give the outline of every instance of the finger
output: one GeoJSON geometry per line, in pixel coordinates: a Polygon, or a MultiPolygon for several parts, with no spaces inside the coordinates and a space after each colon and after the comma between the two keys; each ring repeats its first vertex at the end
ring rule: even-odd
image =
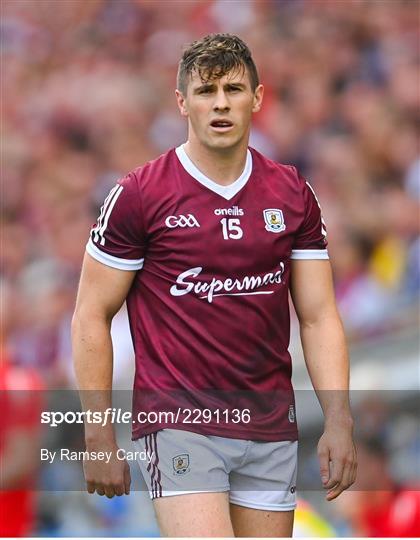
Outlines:
{"type": "Polygon", "coordinates": [[[356,482],[358,466],[357,465],[357,461],[353,463],[351,479],[351,484],[354,484],[355,480],[356,482]]]}
{"type": "Polygon", "coordinates": [[[87,492],[90,494],[96,493],[95,492],[95,483],[90,481],[86,483],[87,488],[87,492]]]}
{"type": "Polygon", "coordinates": [[[358,461],[357,450],[355,446],[354,449],[354,461],[353,478],[353,483],[356,481],[358,469],[358,461]]]}
{"type": "Polygon", "coordinates": [[[341,484],[338,484],[333,488],[327,492],[326,499],[328,501],[330,501],[336,498],[343,492],[345,488],[343,484],[339,483],[341,484]]]}
{"type": "Polygon", "coordinates": [[[329,489],[333,488],[341,482],[343,474],[344,466],[344,460],[337,458],[332,458],[330,466],[331,472],[329,480],[324,486],[325,488],[329,489]]]}
{"type": "Polygon", "coordinates": [[[347,489],[351,486],[352,482],[353,465],[353,461],[349,460],[345,465],[342,478],[341,484],[343,487],[343,489],[347,489]]]}
{"type": "Polygon", "coordinates": [[[336,486],[329,490],[326,496],[326,500],[330,501],[336,498],[346,489],[351,485],[350,481],[352,466],[352,462],[348,462],[344,467],[341,480],[336,486]]]}
{"type": "Polygon", "coordinates": [[[106,497],[110,499],[114,497],[115,493],[114,488],[115,487],[107,486],[105,488],[105,493],[106,497]]]}
{"type": "Polygon", "coordinates": [[[123,483],[122,482],[116,486],[114,486],[114,492],[116,496],[120,496],[124,495],[125,491],[125,488],[123,483]]]}
{"type": "Polygon", "coordinates": [[[103,487],[99,485],[95,488],[97,494],[101,496],[103,496],[105,493],[105,491],[103,487]]]}
{"type": "Polygon", "coordinates": [[[318,453],[319,460],[320,466],[320,470],[321,480],[324,486],[328,483],[329,478],[330,474],[329,467],[329,452],[326,450],[320,450],[318,453]]]}
{"type": "Polygon", "coordinates": [[[130,469],[128,465],[128,463],[126,467],[124,470],[124,490],[126,495],[129,495],[130,493],[131,479],[130,469]]]}
{"type": "Polygon", "coordinates": [[[331,501],[338,497],[344,490],[344,487],[340,486],[342,485],[340,484],[338,485],[327,493],[326,498],[327,501],[331,501]]]}

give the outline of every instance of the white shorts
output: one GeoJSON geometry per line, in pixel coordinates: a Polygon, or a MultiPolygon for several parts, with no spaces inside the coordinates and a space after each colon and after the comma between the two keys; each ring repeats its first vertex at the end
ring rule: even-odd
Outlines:
{"type": "Polygon", "coordinates": [[[204,435],[177,429],[163,429],[134,441],[137,452],[148,452],[151,457],[150,462],[138,460],[144,478],[148,487],[151,498],[196,493],[229,491],[230,502],[238,505],[256,509],[275,511],[285,511],[294,510],[296,506],[297,441],[261,442],[204,435]]]}

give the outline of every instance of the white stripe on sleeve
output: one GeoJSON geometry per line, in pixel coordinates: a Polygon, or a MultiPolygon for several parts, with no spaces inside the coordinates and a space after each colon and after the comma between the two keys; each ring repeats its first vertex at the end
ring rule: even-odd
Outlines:
{"type": "Polygon", "coordinates": [[[306,184],[310,189],[313,194],[319,208],[321,216],[321,232],[324,237],[327,237],[326,225],[324,219],[323,220],[322,209],[320,203],[316,194],[314,190],[308,181],[306,181],[306,184]]]}
{"type": "Polygon", "coordinates": [[[114,194],[117,190],[119,186],[118,184],[111,189],[109,193],[105,199],[103,204],[100,210],[100,214],[99,216],[96,224],[92,231],[94,234],[94,240],[96,243],[99,239],[99,235],[98,231],[99,231],[102,225],[103,221],[102,221],[105,213],[107,209],[109,202],[112,198],[114,194]]]}
{"type": "Polygon", "coordinates": [[[95,259],[105,265],[114,268],[127,271],[133,271],[140,270],[143,266],[144,262],[144,258],[131,260],[119,258],[108,254],[102,251],[93,243],[92,239],[89,240],[86,246],[86,251],[95,259]]]}
{"type": "Polygon", "coordinates": [[[296,249],[291,251],[291,259],[310,260],[318,260],[316,259],[324,260],[328,260],[329,258],[327,249],[296,249]]]}
{"type": "Polygon", "coordinates": [[[106,211],[103,224],[99,230],[100,243],[101,245],[105,245],[105,239],[104,234],[108,224],[109,218],[111,214],[117,200],[123,189],[123,186],[119,186],[112,199],[106,211]]]}

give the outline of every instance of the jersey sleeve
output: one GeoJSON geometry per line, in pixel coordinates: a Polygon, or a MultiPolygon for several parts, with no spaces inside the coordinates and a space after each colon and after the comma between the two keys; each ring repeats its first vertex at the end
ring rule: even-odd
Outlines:
{"type": "Polygon", "coordinates": [[[292,247],[291,259],[329,259],[327,248],[327,232],[320,205],[316,195],[313,189],[309,183],[299,176],[300,180],[303,184],[304,218],[301,226],[297,233],[295,240],[292,247]]]}
{"type": "Polygon", "coordinates": [[[105,200],[96,223],[92,228],[86,248],[87,252],[94,258],[105,265],[122,270],[138,270],[143,267],[145,250],[145,235],[139,190],[135,173],[130,173],[116,184],[111,190],[105,200]]]}

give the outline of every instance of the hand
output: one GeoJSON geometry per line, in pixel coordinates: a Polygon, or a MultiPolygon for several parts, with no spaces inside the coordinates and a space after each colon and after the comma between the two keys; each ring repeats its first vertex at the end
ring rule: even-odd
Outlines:
{"type": "Polygon", "coordinates": [[[352,428],[347,426],[340,425],[326,427],[318,443],[318,454],[320,465],[321,478],[324,489],[328,490],[326,500],[331,501],[340,495],[343,491],[347,489],[355,482],[357,470],[357,460],[356,451],[352,436],[352,428]]]}
{"type": "MultiPolygon", "coordinates": [[[[84,460],[83,465],[84,472],[88,493],[96,493],[101,496],[106,495],[109,499],[115,496],[128,495],[130,491],[131,478],[129,465],[125,459],[118,459],[117,456],[118,447],[106,448],[107,452],[111,452],[111,457],[108,463],[104,460],[84,460]]],[[[98,450],[96,447],[95,451],[106,451],[102,448],[98,450]]],[[[93,451],[90,447],[88,451],[93,451]]]]}

